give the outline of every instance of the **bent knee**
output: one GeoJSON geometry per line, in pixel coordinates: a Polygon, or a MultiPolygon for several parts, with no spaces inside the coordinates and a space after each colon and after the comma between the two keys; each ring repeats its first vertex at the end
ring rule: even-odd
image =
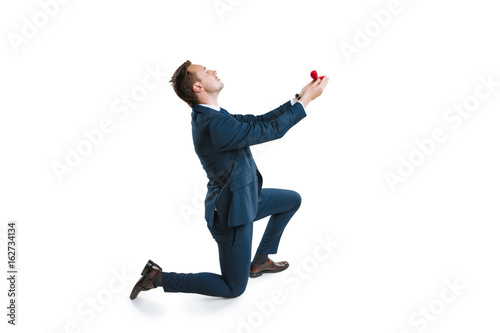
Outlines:
{"type": "Polygon", "coordinates": [[[228,296],[226,297],[231,298],[236,298],[242,295],[244,292],[246,288],[244,288],[240,289],[232,290],[228,296]]]}
{"type": "Polygon", "coordinates": [[[236,298],[240,296],[245,292],[247,285],[247,281],[245,281],[244,285],[243,283],[232,287],[228,296],[226,297],[231,298],[236,298]]]}
{"type": "Polygon", "coordinates": [[[293,202],[295,202],[295,204],[294,206],[298,208],[299,207],[300,207],[302,199],[299,193],[294,191],[290,191],[293,193],[291,193],[293,202]]]}
{"type": "Polygon", "coordinates": [[[229,298],[236,298],[240,296],[244,293],[245,290],[244,289],[240,291],[236,291],[232,292],[231,293],[228,297],[229,298]]]}

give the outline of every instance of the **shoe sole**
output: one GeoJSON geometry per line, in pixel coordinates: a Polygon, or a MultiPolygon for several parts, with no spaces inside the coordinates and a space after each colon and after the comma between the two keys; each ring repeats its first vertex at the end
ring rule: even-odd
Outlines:
{"type": "Polygon", "coordinates": [[[153,267],[151,266],[155,263],[151,260],[149,260],[145,266],[141,274],[142,276],[146,276],[144,275],[153,267]]]}

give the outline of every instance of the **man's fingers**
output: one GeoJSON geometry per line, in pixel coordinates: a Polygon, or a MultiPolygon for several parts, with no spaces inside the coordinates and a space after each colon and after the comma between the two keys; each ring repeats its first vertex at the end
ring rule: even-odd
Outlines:
{"type": "Polygon", "coordinates": [[[322,79],[321,79],[317,78],[319,79],[314,80],[312,84],[313,85],[319,85],[321,83],[322,79]]]}
{"type": "Polygon", "coordinates": [[[328,84],[329,80],[329,78],[330,77],[326,76],[321,80],[322,87],[324,87],[328,84]]]}

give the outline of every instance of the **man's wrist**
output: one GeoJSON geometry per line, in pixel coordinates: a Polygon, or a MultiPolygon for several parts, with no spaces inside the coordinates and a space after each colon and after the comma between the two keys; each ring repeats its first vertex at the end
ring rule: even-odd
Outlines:
{"type": "Polygon", "coordinates": [[[310,98],[308,96],[304,95],[305,96],[301,96],[301,98],[299,102],[301,102],[301,103],[304,107],[305,108],[309,103],[310,102],[310,98]]]}
{"type": "MultiPolygon", "coordinates": [[[[300,96],[299,96],[300,98],[295,97],[291,100],[290,100],[292,105],[293,105],[298,102],[300,102],[304,108],[308,105],[310,101],[308,97],[300,96]]],[[[296,94],[296,96],[298,95],[300,94],[296,94]]]]}

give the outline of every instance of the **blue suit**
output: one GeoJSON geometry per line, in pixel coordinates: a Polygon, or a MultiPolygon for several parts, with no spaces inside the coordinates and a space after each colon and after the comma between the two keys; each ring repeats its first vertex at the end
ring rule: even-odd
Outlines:
{"type": "Polygon", "coordinates": [[[261,116],[247,115],[232,115],[222,108],[220,112],[201,105],[194,105],[192,113],[192,133],[195,150],[209,179],[205,204],[205,218],[209,226],[213,226],[214,212],[216,208],[222,226],[237,226],[253,222],[256,215],[263,179],[254,161],[249,146],[270,141],[283,137],[288,130],[307,115],[301,103],[295,103],[292,107],[290,100],[279,107],[261,116]]]}
{"type": "Polygon", "coordinates": [[[237,297],[243,293],[247,285],[250,269],[253,222],[271,215],[256,254],[263,255],[276,253],[281,236],[287,223],[299,208],[301,203],[301,197],[296,191],[267,188],[262,188],[263,179],[253,159],[249,146],[281,138],[292,127],[307,115],[301,102],[291,105],[290,101],[261,116],[232,114],[223,109],[219,111],[200,105],[195,105],[192,109],[192,133],[195,150],[208,177],[207,192],[205,200],[205,217],[209,231],[218,244],[221,274],[207,273],[183,273],[167,272],[163,274],[162,285],[165,292],[174,292],[195,293],[223,297],[237,297]]]}

